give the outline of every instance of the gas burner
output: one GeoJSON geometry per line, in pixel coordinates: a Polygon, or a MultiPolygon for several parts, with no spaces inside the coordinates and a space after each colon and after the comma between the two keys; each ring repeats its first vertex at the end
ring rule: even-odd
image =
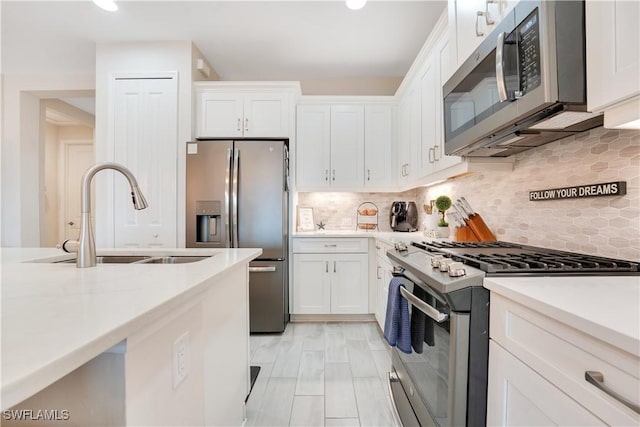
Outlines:
{"type": "Polygon", "coordinates": [[[640,263],[628,261],[522,245],[506,242],[456,242],[434,241],[430,242],[413,243],[412,245],[435,255],[440,255],[479,269],[490,275],[508,275],[512,274],[527,275],[606,275],[610,274],[631,275],[640,274],[640,263]]]}

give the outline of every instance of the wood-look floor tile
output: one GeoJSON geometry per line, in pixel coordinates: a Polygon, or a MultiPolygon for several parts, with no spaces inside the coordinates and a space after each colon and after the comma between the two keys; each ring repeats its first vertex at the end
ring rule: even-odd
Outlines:
{"type": "Polygon", "coordinates": [[[324,351],[303,351],[301,355],[299,372],[298,374],[295,395],[324,395],[324,351]]]}
{"type": "Polygon", "coordinates": [[[325,359],[326,363],[344,363],[349,362],[345,336],[342,330],[329,330],[328,328],[325,338],[326,343],[325,348],[325,359]]]}
{"type": "Polygon", "coordinates": [[[377,377],[375,378],[354,378],[353,381],[355,390],[360,421],[362,426],[389,426],[393,425],[392,415],[388,404],[381,404],[387,400],[384,391],[382,381],[377,377]]]}
{"type": "Polygon", "coordinates": [[[278,378],[270,377],[265,390],[260,407],[252,418],[250,425],[257,426],[267,426],[271,427],[278,426],[286,426],[289,424],[294,395],[296,380],[289,378],[278,378]]]}
{"type": "Polygon", "coordinates": [[[358,417],[358,413],[350,368],[349,363],[325,363],[325,416],[331,418],[353,418],[358,417]]]}
{"type": "Polygon", "coordinates": [[[386,375],[391,369],[392,364],[391,359],[391,354],[389,350],[372,350],[371,352],[379,374],[381,378],[386,378],[386,375]]]}
{"type": "Polygon", "coordinates": [[[252,348],[255,342],[255,350],[251,358],[251,363],[257,364],[268,363],[274,363],[279,350],[280,336],[270,336],[266,337],[260,336],[251,336],[250,340],[252,348]]]}
{"type": "Polygon", "coordinates": [[[256,418],[261,406],[269,379],[273,364],[260,364],[261,368],[257,378],[246,403],[247,425],[252,425],[256,418]]]}
{"type": "Polygon", "coordinates": [[[289,426],[303,427],[324,426],[324,396],[294,396],[292,411],[289,426]]]}
{"type": "Polygon", "coordinates": [[[297,378],[303,342],[302,340],[281,340],[276,358],[273,365],[273,369],[271,373],[271,377],[290,378],[297,378]]]}
{"type": "Polygon", "coordinates": [[[369,346],[371,350],[382,350],[390,348],[389,344],[385,341],[377,323],[371,322],[363,325],[364,332],[369,346]]]}
{"type": "Polygon", "coordinates": [[[325,427],[359,427],[360,423],[358,418],[325,418],[325,427]]]}
{"type": "Polygon", "coordinates": [[[378,377],[379,375],[372,353],[366,341],[364,340],[353,340],[347,339],[347,348],[352,375],[354,378],[359,377],[378,377]]]}

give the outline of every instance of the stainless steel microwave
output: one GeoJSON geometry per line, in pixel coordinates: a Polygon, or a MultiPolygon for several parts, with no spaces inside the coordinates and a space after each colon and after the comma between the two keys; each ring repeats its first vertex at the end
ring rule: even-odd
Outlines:
{"type": "Polygon", "coordinates": [[[584,1],[570,0],[566,1],[521,1],[514,8],[443,86],[445,153],[454,155],[486,157],[505,157],[602,125],[602,115],[586,112],[586,66],[584,1]]]}

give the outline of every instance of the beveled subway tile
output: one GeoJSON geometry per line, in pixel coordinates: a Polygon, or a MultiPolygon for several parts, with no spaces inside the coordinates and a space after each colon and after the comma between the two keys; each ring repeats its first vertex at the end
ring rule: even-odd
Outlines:
{"type": "Polygon", "coordinates": [[[293,402],[291,417],[289,425],[297,427],[305,427],[324,426],[324,396],[295,396],[293,402]]]}
{"type": "Polygon", "coordinates": [[[302,351],[300,365],[297,381],[295,395],[324,395],[324,351],[302,351]]]}
{"type": "Polygon", "coordinates": [[[358,417],[358,412],[349,363],[325,363],[325,416],[329,418],[353,418],[358,417]]]}

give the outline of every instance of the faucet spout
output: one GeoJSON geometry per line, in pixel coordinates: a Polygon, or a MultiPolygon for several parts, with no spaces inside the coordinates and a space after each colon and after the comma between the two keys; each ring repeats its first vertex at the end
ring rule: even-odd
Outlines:
{"type": "MultiPolygon", "coordinates": [[[[92,180],[96,173],[104,169],[110,169],[115,170],[123,174],[129,182],[134,209],[139,210],[147,208],[148,204],[138,185],[136,178],[129,169],[120,164],[109,162],[95,164],[86,171],[82,177],[81,190],[81,220],[79,240],[68,245],[71,250],[77,250],[77,259],[76,264],[78,268],[93,267],[96,265],[95,239],[91,222],[91,196],[90,192],[92,180]]],[[[62,246],[66,251],[67,241],[62,246]]]]}

